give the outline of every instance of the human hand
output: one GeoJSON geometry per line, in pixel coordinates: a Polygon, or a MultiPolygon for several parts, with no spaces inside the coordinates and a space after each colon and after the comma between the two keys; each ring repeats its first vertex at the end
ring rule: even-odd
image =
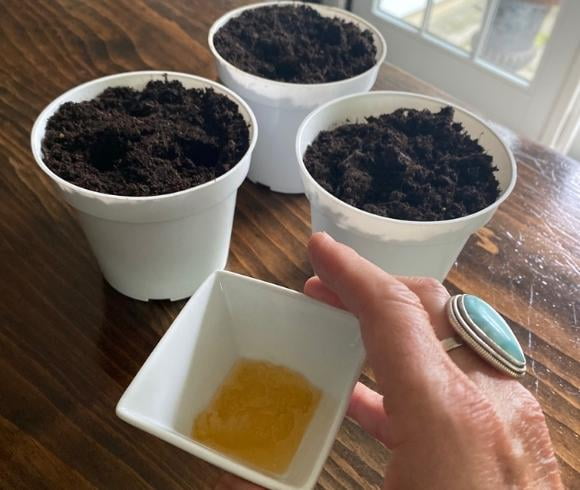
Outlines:
{"type": "MultiPolygon", "coordinates": [[[[360,426],[392,451],[385,473],[384,489],[414,488],[447,489],[562,488],[559,472],[542,411],[537,401],[520,383],[499,373],[466,347],[446,353],[438,340],[454,335],[444,310],[449,294],[438,281],[426,278],[395,278],[357,255],[352,249],[336,242],[329,235],[317,233],[309,242],[309,255],[316,275],[306,282],[304,292],[311,297],[351,312],[359,319],[363,340],[381,395],[358,383],[352,395],[348,413],[360,426]]],[[[218,489],[253,490],[259,487],[227,474],[218,484],[218,489]]]]}

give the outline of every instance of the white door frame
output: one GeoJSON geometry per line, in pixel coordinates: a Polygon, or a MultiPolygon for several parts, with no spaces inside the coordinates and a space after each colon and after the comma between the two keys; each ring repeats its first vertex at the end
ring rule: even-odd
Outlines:
{"type": "Polygon", "coordinates": [[[568,153],[575,137],[578,137],[578,131],[580,124],[580,49],[577,49],[576,57],[570,68],[566,80],[554,105],[549,118],[540,139],[541,142],[555,149],[564,153],[568,153]]]}

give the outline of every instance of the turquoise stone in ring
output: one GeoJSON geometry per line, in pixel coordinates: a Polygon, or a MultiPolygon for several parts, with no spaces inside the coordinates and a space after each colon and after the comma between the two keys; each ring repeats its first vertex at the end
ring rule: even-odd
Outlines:
{"type": "Polygon", "coordinates": [[[449,318],[453,327],[462,340],[484,359],[498,369],[515,377],[525,374],[526,360],[520,345],[511,329],[500,314],[486,302],[475,296],[463,294],[450,297],[447,307],[449,318]]]}

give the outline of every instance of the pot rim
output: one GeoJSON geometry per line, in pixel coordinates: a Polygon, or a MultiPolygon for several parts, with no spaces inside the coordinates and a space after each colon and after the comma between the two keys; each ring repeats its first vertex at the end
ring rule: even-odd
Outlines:
{"type": "Polygon", "coordinates": [[[512,152],[505,142],[489,124],[472,112],[444,99],[408,92],[383,90],[349,95],[334,99],[313,110],[302,122],[297,132],[295,147],[299,166],[302,175],[315,185],[317,192],[323,195],[339,208],[345,209],[352,213],[357,213],[370,219],[374,219],[379,223],[388,223],[412,226],[436,226],[458,224],[463,224],[495,210],[509,197],[515,186],[517,179],[517,166],[512,152]],[[432,221],[421,221],[405,220],[380,216],[360,209],[343,201],[324,189],[310,173],[306,167],[300,149],[300,144],[304,130],[313,118],[330,107],[352,98],[375,97],[380,98],[385,97],[410,97],[450,106],[456,111],[461,112],[470,117],[487,130],[498,140],[508,156],[508,162],[511,172],[511,178],[509,183],[498,199],[484,208],[474,213],[454,219],[432,221]]]}
{"type": "Polygon", "coordinates": [[[119,202],[133,201],[140,202],[158,200],[166,200],[181,196],[216,184],[228,178],[242,161],[251,154],[256,144],[258,133],[258,126],[254,113],[246,102],[232,90],[210,79],[186,73],[161,70],[142,70],[114,74],[94,79],[76,86],[64,92],[47,105],[36,118],[31,131],[30,142],[33,155],[37,164],[45,174],[60,185],[87,197],[100,199],[104,197],[119,202]],[[241,112],[245,111],[249,121],[250,139],[248,148],[232,168],[218,177],[202,184],[175,192],[148,196],[127,196],[100,192],[85,188],[72,183],[61,177],[51,170],[43,161],[42,148],[42,141],[36,146],[40,131],[46,127],[47,117],[44,123],[42,121],[47,113],[53,113],[74,93],[93,85],[117,79],[130,78],[134,76],[146,76],[161,77],[166,74],[169,80],[186,78],[195,80],[203,84],[201,88],[213,88],[224,95],[237,104],[241,112]]]}
{"type": "Polygon", "coordinates": [[[271,1],[260,3],[254,3],[228,11],[217,19],[210,28],[208,35],[208,44],[211,51],[215,58],[232,70],[246,77],[263,82],[267,82],[273,85],[282,88],[305,88],[337,86],[343,84],[349,83],[355,80],[361,79],[368,75],[371,71],[381,66],[385,60],[387,52],[387,43],[379,30],[369,22],[355,14],[349,11],[335,7],[318,4],[307,4],[293,0],[285,0],[283,1],[271,1]],[[283,5],[308,6],[318,11],[326,17],[332,16],[323,14],[339,14],[352,19],[355,23],[364,25],[366,29],[373,33],[374,38],[379,40],[379,46],[377,46],[377,56],[373,65],[368,69],[363,72],[352,77],[347,78],[330,82],[316,83],[293,83],[274,80],[249,73],[231,63],[221,56],[214,44],[214,37],[218,30],[223,26],[231,19],[240,15],[243,11],[256,9],[271,6],[279,6],[283,5]]]}

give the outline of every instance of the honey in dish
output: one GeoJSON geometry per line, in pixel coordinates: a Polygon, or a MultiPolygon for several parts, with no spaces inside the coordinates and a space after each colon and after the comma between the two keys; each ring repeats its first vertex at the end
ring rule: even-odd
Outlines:
{"type": "Polygon", "coordinates": [[[259,469],[280,475],[286,471],[298,447],[321,398],[321,391],[310,383],[304,376],[287,368],[267,362],[245,359],[241,359],[234,366],[217,392],[209,406],[195,418],[192,437],[203,444],[259,469]]]}

